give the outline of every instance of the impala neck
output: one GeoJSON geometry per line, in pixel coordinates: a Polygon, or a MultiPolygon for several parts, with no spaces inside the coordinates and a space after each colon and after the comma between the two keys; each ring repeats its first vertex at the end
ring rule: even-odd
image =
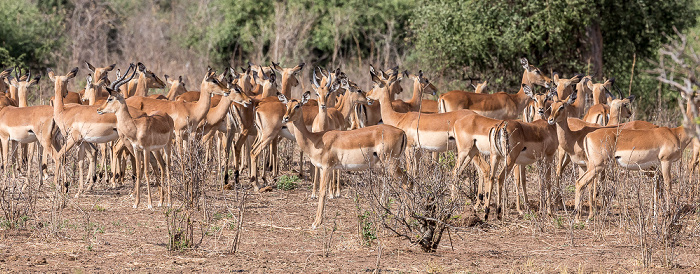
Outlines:
{"type": "Polygon", "coordinates": [[[681,149],[680,151],[684,151],[686,147],[693,139],[692,135],[689,134],[689,130],[685,129],[685,127],[681,126],[680,127],[672,128],[671,129],[674,133],[678,137],[680,141],[681,149]]]}
{"type": "Polygon", "coordinates": [[[116,100],[118,100],[119,106],[115,114],[117,121],[116,125],[117,127],[117,131],[128,139],[133,140],[137,139],[137,129],[134,120],[130,114],[126,103],[124,99],[121,98],[116,100]]]}
{"type": "Polygon", "coordinates": [[[55,83],[55,87],[54,104],[53,102],[54,108],[54,116],[59,116],[61,112],[65,109],[63,98],[63,94],[67,93],[66,83],[62,81],[56,81],[55,83]]]}
{"type": "Polygon", "coordinates": [[[137,83],[135,89],[134,95],[137,96],[146,97],[148,92],[148,89],[146,85],[146,80],[145,73],[141,72],[139,72],[138,82],[137,83]]]}
{"type": "MultiPolygon", "coordinates": [[[[273,96],[277,96],[277,94],[278,90],[271,84],[266,84],[262,86],[262,98],[272,97],[273,96]]],[[[288,97],[286,98],[290,98],[292,97],[288,97]]],[[[285,96],[287,96],[286,93],[285,96]]]]}
{"type": "MultiPolygon", "coordinates": [[[[518,112],[522,112],[525,107],[530,103],[531,99],[524,91],[525,90],[521,87],[518,93],[514,94],[506,94],[517,104],[518,110],[518,112]]],[[[529,86],[532,88],[531,84],[529,86]]]]}
{"type": "Polygon", "coordinates": [[[18,90],[15,86],[11,85],[9,87],[9,97],[14,100],[17,100],[18,98],[18,90]]]}
{"type": "Polygon", "coordinates": [[[610,107],[610,112],[609,110],[610,116],[607,125],[617,125],[621,123],[621,110],[620,108],[616,108],[610,107]]]}
{"type": "Polygon", "coordinates": [[[313,133],[309,132],[304,123],[303,114],[293,121],[290,125],[294,135],[297,143],[304,153],[306,153],[312,156],[320,154],[322,151],[322,146],[316,144],[322,142],[321,138],[323,133],[313,133]]]}
{"type": "Polygon", "coordinates": [[[349,98],[351,95],[350,91],[346,91],[346,94],[336,103],[335,108],[348,120],[353,109],[354,101],[349,98]]]}
{"type": "Polygon", "coordinates": [[[223,96],[217,106],[209,110],[207,114],[207,123],[211,125],[216,124],[222,121],[226,116],[229,110],[230,104],[231,106],[233,94],[227,96],[223,96]]]}
{"type": "Polygon", "coordinates": [[[134,95],[134,93],[135,89],[138,84],[138,79],[132,79],[127,83],[125,92],[124,93],[124,97],[125,99],[129,97],[134,95]]]}
{"type": "Polygon", "coordinates": [[[318,107],[319,111],[314,121],[318,121],[319,124],[314,126],[322,131],[328,129],[329,125],[328,126],[329,122],[328,108],[322,108],[320,103],[318,107]]]}
{"type": "Polygon", "coordinates": [[[179,83],[176,85],[172,85],[169,91],[167,96],[168,100],[172,101],[176,101],[175,100],[178,95],[186,93],[187,91],[183,85],[179,83]]]}
{"type": "Polygon", "coordinates": [[[203,82],[201,86],[199,100],[196,102],[192,112],[192,117],[189,118],[196,121],[200,121],[205,118],[209,110],[211,105],[211,101],[212,93],[210,88],[206,87],[206,82],[203,82]]]}
{"type": "MultiPolygon", "coordinates": [[[[291,91],[292,87],[288,77],[282,77],[282,88],[281,93],[285,95],[287,99],[288,98],[291,98],[291,91]]],[[[295,76],[290,76],[293,77],[295,76]]]]}
{"type": "Polygon", "coordinates": [[[384,90],[382,95],[381,93],[379,99],[381,116],[384,123],[393,126],[397,125],[399,121],[405,114],[396,112],[393,108],[390,99],[389,100],[390,95],[388,90],[384,90]]]}
{"type": "Polygon", "coordinates": [[[570,129],[568,122],[568,118],[565,118],[560,121],[556,122],[557,138],[558,138],[559,146],[564,149],[567,153],[571,154],[574,153],[574,147],[576,138],[574,133],[570,129]]]}
{"type": "Polygon", "coordinates": [[[414,106],[418,106],[421,104],[422,98],[422,92],[420,82],[419,80],[415,80],[414,83],[412,98],[408,101],[409,105],[414,106]]]}
{"type": "Polygon", "coordinates": [[[27,87],[25,87],[20,90],[19,91],[17,95],[18,97],[17,102],[19,107],[26,107],[28,106],[27,97],[27,87]]]}

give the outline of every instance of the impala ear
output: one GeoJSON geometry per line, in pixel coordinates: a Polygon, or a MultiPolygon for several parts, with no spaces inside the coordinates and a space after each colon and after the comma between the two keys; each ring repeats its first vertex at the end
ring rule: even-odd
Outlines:
{"type": "Polygon", "coordinates": [[[521,86],[525,94],[532,99],[534,99],[534,95],[532,91],[531,87],[525,84],[522,84],[521,86]]]}
{"type": "Polygon", "coordinates": [[[112,71],[116,66],[116,63],[114,64],[113,64],[109,66],[104,70],[108,71],[112,71]]]}
{"type": "Polygon", "coordinates": [[[636,98],[635,95],[631,95],[626,99],[630,99],[629,100],[631,104],[635,99],[636,98]]]}
{"type": "Polygon", "coordinates": [[[558,74],[559,73],[554,72],[552,78],[553,81],[555,82],[559,82],[560,78],[558,74]]]}
{"type": "Polygon", "coordinates": [[[87,65],[88,69],[91,73],[95,73],[95,67],[88,62],[86,60],[85,63],[87,65]]]}
{"type": "Polygon", "coordinates": [[[280,73],[281,73],[282,69],[283,70],[281,66],[279,66],[279,63],[271,62],[272,64],[271,68],[272,68],[276,71],[280,73]]]}
{"type": "Polygon", "coordinates": [[[476,92],[477,86],[473,84],[470,84],[472,88],[474,88],[476,92]]]}
{"type": "Polygon", "coordinates": [[[47,68],[47,73],[49,77],[49,78],[51,81],[55,81],[55,73],[51,68],[47,68]]]}
{"type": "Polygon", "coordinates": [[[374,73],[372,68],[370,71],[371,79],[374,83],[379,84],[383,84],[381,78],[374,73]]]}
{"type": "Polygon", "coordinates": [[[566,104],[570,105],[574,104],[577,98],[577,93],[575,92],[571,94],[568,98],[566,104]]]}
{"type": "Polygon", "coordinates": [[[311,92],[307,91],[302,95],[301,104],[303,105],[307,103],[309,101],[310,97],[310,93],[311,92]]]}
{"type": "Polygon", "coordinates": [[[584,81],[584,86],[588,87],[588,89],[593,90],[594,88],[594,84],[593,84],[591,79],[590,78],[586,78],[584,81]]]}
{"type": "Polygon", "coordinates": [[[78,67],[76,67],[72,69],[66,76],[66,80],[68,80],[73,78],[77,75],[78,69],[79,71],[78,67]]]}
{"type": "Polygon", "coordinates": [[[546,100],[551,100],[556,97],[558,96],[558,94],[556,90],[556,88],[552,89],[550,89],[550,93],[549,91],[546,98],[546,100]]]}
{"type": "Polygon", "coordinates": [[[35,77],[29,82],[29,86],[32,86],[38,84],[39,80],[41,79],[41,75],[40,74],[35,77]]]}
{"type": "Polygon", "coordinates": [[[531,71],[531,69],[529,65],[529,63],[527,59],[523,57],[523,58],[520,59],[520,62],[523,68],[528,71],[531,71]]]}
{"type": "Polygon", "coordinates": [[[89,75],[86,78],[86,89],[92,85],[93,79],[92,75],[91,74],[87,74],[89,75]]]}
{"type": "Polygon", "coordinates": [[[577,84],[582,80],[583,76],[584,75],[578,74],[576,74],[576,75],[569,79],[570,84],[573,83],[573,84],[577,84]]]}
{"type": "Polygon", "coordinates": [[[295,73],[302,70],[304,68],[305,64],[305,63],[302,62],[291,70],[295,73]]]}
{"type": "Polygon", "coordinates": [[[279,101],[285,104],[285,106],[288,102],[288,100],[285,95],[279,92],[277,92],[277,94],[279,101]]]}

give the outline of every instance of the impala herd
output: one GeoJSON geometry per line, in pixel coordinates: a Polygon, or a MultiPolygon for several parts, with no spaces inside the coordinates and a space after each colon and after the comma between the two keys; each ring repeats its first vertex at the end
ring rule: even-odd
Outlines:
{"type": "MultiPolygon", "coordinates": [[[[582,213],[582,193],[589,186],[589,218],[595,214],[596,188],[604,176],[606,165],[615,161],[621,168],[651,172],[660,166],[663,190],[658,179],[654,191],[654,205],[660,197],[668,204],[671,188],[671,164],[680,159],[687,145],[693,141],[692,171],[697,167],[699,146],[693,125],[700,101],[697,94],[681,93],[687,102],[683,126],[675,128],[660,127],[645,121],[622,121],[630,118],[632,97],[611,94],[614,78],[597,84],[588,76],[576,75],[566,79],[554,73],[551,78],[522,57],[523,75],[518,93],[486,93],[487,81],[475,85],[475,92],[455,90],[443,94],[436,100],[423,99],[423,94],[436,94],[437,89],[421,71],[414,75],[394,68],[384,71],[370,66],[371,87],[366,93],[341,70],[312,69],[311,84],[318,99],[312,100],[308,90],[298,99],[291,98],[292,90],[297,87],[304,63],[286,69],[275,62],[266,67],[251,64],[239,71],[229,67],[219,74],[210,69],[204,74],[198,91],[187,90],[181,76],[175,78],[165,75],[163,81],[141,63],[131,64],[123,74],[118,69],[113,82],[109,75],[117,66],[96,67],[86,62],[89,73],[84,90],[77,92],[68,91],[68,83],[78,75],[77,67],[62,75],[48,68],[48,78],[55,84],[51,105],[27,106],[28,93],[42,78],[11,67],[0,72],[0,138],[5,177],[31,173],[31,156],[39,155],[39,180],[48,178],[48,159],[55,161],[54,182],[57,189],[68,193],[68,186],[61,174],[69,151],[77,145],[79,178],[75,197],[91,189],[96,180],[98,155],[102,156],[103,168],[110,159],[113,188],[124,180],[127,160],[131,160],[135,175],[134,209],[140,204],[140,183],[145,178],[149,208],[153,207],[148,172],[150,164],[159,170],[160,205],[171,205],[171,154],[187,152],[192,142],[200,142],[220,159],[216,174],[223,188],[229,189],[238,183],[241,169],[248,167],[252,186],[257,191],[261,189],[258,178],[265,179],[268,166],[275,176],[278,172],[278,143],[282,137],[297,143],[301,151],[298,173],[303,176],[304,154],[314,167],[312,196],[319,198],[313,229],[321,225],[326,197],[339,197],[341,170],[365,170],[380,162],[410,192],[413,187],[411,177],[418,175],[420,153],[440,153],[457,149],[454,177],[472,162],[480,175],[476,207],[483,207],[488,218],[493,191],[497,191],[496,212],[500,219],[505,178],[512,173],[527,205],[525,166],[544,160],[544,195],[539,208],[551,213],[552,207],[563,203],[557,191],[564,168],[570,162],[580,170],[575,185],[575,210],[577,221],[582,213]],[[404,78],[413,80],[413,93],[409,101],[396,100],[404,78]],[[167,95],[148,94],[150,88],[164,88],[170,85],[167,95]],[[88,160],[87,185],[83,168],[88,160]],[[258,163],[261,158],[265,168],[259,173],[258,163]],[[229,169],[235,181],[230,184],[229,169]],[[400,165],[403,156],[407,166],[400,165]]],[[[518,211],[522,213],[519,193],[516,204],[518,211]]]]}

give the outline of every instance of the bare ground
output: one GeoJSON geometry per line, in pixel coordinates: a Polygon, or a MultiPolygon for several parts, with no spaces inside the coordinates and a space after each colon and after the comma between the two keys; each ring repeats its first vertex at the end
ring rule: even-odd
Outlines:
{"type": "MultiPolygon", "coordinates": [[[[700,272],[700,259],[698,213],[693,214],[684,224],[680,238],[674,248],[653,245],[649,248],[652,260],[649,268],[643,267],[640,237],[622,222],[615,222],[616,213],[607,213],[605,220],[575,225],[563,210],[556,217],[538,217],[534,214],[518,215],[512,208],[504,221],[490,220],[486,223],[455,228],[443,240],[437,252],[429,254],[378,227],[377,239],[368,244],[359,235],[357,212],[351,188],[343,189],[343,197],[329,200],[324,224],[317,230],[309,230],[317,200],[309,198],[311,183],[305,179],[297,189],[289,191],[276,190],[246,197],[240,246],[234,255],[229,252],[236,229],[240,191],[220,192],[211,182],[206,189],[205,207],[210,220],[207,224],[201,218],[195,225],[195,234],[203,239],[197,248],[168,252],[168,232],[164,208],[145,209],[144,198],[140,208],[132,209],[131,186],[112,189],[101,185],[83,197],[69,200],[66,208],[56,213],[51,209],[52,193],[40,192],[35,215],[24,229],[0,229],[0,272],[291,272],[373,272],[377,267],[380,252],[379,269],[383,272],[633,272],[700,272]],[[670,263],[664,263],[664,258],[672,258],[670,263]]],[[[461,217],[470,218],[474,213],[467,210],[461,217]]],[[[530,186],[531,198],[537,189],[530,186]]]]}

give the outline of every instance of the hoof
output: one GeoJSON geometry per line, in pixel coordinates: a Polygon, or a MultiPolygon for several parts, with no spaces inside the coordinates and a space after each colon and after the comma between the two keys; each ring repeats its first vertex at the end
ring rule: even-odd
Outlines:
{"type": "Polygon", "coordinates": [[[138,206],[139,205],[135,204],[132,206],[134,209],[138,208],[138,206]]]}

